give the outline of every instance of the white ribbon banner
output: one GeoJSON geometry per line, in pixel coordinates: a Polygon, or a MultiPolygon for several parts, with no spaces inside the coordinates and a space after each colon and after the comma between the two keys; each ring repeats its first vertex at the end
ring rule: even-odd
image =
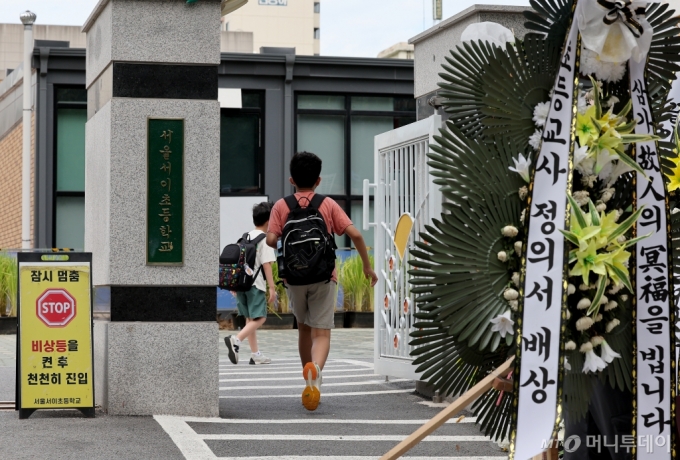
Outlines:
{"type": "Polygon", "coordinates": [[[525,254],[526,264],[521,342],[518,352],[520,357],[519,384],[516,427],[512,435],[510,459],[526,460],[542,452],[552,441],[558,417],[557,413],[560,364],[560,335],[565,269],[565,240],[559,230],[565,228],[568,189],[571,175],[570,159],[573,147],[571,138],[573,115],[575,75],[578,40],[578,28],[574,22],[570,29],[560,63],[539,155],[537,159],[530,210],[528,237],[525,254]]]}
{"type": "MultiPolygon", "coordinates": [[[[673,359],[673,326],[670,322],[672,295],[669,279],[669,253],[667,229],[667,214],[664,181],[660,167],[656,142],[636,143],[636,162],[647,173],[648,179],[638,173],[636,181],[637,207],[644,209],[637,223],[637,236],[652,234],[636,245],[636,338],[637,342],[636,389],[637,413],[636,418],[637,460],[652,460],[671,459],[672,417],[673,391],[674,379],[671,373],[671,363],[673,359]]],[[[633,59],[629,60],[630,77],[630,91],[633,104],[633,113],[638,122],[635,130],[636,134],[654,134],[651,109],[647,93],[644,75],[645,61],[638,63],[633,59]]]]}

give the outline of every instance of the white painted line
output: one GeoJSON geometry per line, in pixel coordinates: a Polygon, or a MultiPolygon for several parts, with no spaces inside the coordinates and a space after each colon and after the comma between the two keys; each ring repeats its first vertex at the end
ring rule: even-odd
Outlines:
{"type": "MultiPolygon", "coordinates": [[[[280,361],[293,361],[300,362],[300,358],[275,358],[277,362],[280,361]]],[[[219,358],[220,362],[231,363],[231,361],[227,358],[219,358]]],[[[333,360],[329,360],[326,362],[330,362],[333,360]]]]}
{"type": "Polygon", "coordinates": [[[170,416],[159,416],[157,415],[153,417],[157,422],[165,431],[179,449],[186,459],[197,460],[212,460],[216,458],[215,454],[212,451],[200,437],[196,435],[195,431],[179,418],[170,416]]]}
{"type": "MultiPolygon", "coordinates": [[[[413,393],[415,389],[407,389],[405,390],[391,390],[377,391],[355,392],[329,393],[322,393],[322,399],[327,397],[346,396],[356,396],[373,395],[390,394],[409,393],[413,393]]],[[[289,394],[287,395],[261,395],[227,396],[220,396],[220,399],[261,399],[268,398],[266,399],[275,398],[301,398],[300,394],[289,394]]]]}
{"type": "MultiPolygon", "coordinates": [[[[327,460],[378,460],[382,457],[376,456],[259,456],[257,457],[218,457],[217,460],[327,460]]],[[[406,460],[505,460],[509,457],[505,456],[485,456],[437,457],[428,457],[417,456],[402,457],[406,460]]]]}
{"type": "Polygon", "coordinates": [[[374,367],[373,363],[365,361],[354,360],[350,359],[338,359],[337,361],[364,367],[370,368],[374,368],[374,367]]]}
{"type": "MultiPolygon", "coordinates": [[[[230,370],[233,371],[245,371],[246,369],[254,373],[267,373],[272,372],[272,368],[275,371],[289,369],[297,369],[302,372],[303,366],[299,365],[279,366],[275,368],[265,364],[263,365],[250,365],[246,368],[244,366],[224,365],[220,365],[220,371],[230,370]]],[[[343,369],[351,367],[357,370],[363,370],[367,367],[357,367],[356,365],[348,364],[338,364],[336,365],[325,366],[323,370],[325,372],[329,370],[343,369]]]]}
{"type": "MultiPolygon", "coordinates": [[[[323,377],[325,378],[327,372],[333,372],[337,373],[344,372],[354,372],[363,370],[367,371],[371,370],[366,368],[360,369],[355,368],[351,369],[345,369],[335,370],[331,369],[327,371],[323,370],[323,377]]],[[[262,372],[262,374],[268,374],[266,375],[275,374],[298,374],[302,377],[302,369],[292,371],[284,371],[262,372]]],[[[258,372],[220,372],[220,375],[252,375],[258,372]]]]}
{"type": "MultiPolygon", "coordinates": [[[[219,383],[244,382],[271,381],[302,381],[301,376],[297,376],[293,377],[272,377],[262,378],[220,379],[219,383]]],[[[329,379],[350,378],[378,377],[379,375],[370,373],[366,374],[344,375],[327,375],[324,373],[323,377],[324,381],[329,379]]]]}
{"type": "MultiPolygon", "coordinates": [[[[354,424],[385,425],[421,425],[426,423],[430,420],[425,419],[417,420],[383,420],[329,419],[303,418],[301,419],[234,419],[212,418],[190,417],[182,417],[183,422],[194,423],[211,423],[234,424],[274,424],[278,425],[301,424],[339,424],[343,425],[354,424]]],[[[451,419],[445,422],[446,424],[469,423],[474,423],[477,417],[465,417],[459,422],[455,419],[451,419]]]]}
{"type": "MultiPolygon", "coordinates": [[[[265,441],[333,441],[370,442],[401,442],[409,436],[407,435],[316,435],[304,434],[300,435],[256,434],[198,434],[198,436],[204,440],[237,441],[247,441],[254,440],[262,442],[265,441]]],[[[489,437],[484,436],[476,436],[454,435],[450,436],[440,435],[431,435],[424,438],[421,442],[491,442],[489,437]]]]}
{"type": "MultiPolygon", "coordinates": [[[[249,386],[223,387],[218,388],[220,390],[249,390],[247,391],[265,389],[290,389],[303,388],[302,384],[296,385],[277,385],[255,386],[257,385],[249,386]]],[[[337,383],[329,383],[323,384],[323,388],[339,386],[349,386],[372,385],[385,384],[385,380],[370,380],[368,381],[347,382],[337,383]]],[[[403,382],[410,381],[407,379],[394,379],[389,382],[403,382]]]]}

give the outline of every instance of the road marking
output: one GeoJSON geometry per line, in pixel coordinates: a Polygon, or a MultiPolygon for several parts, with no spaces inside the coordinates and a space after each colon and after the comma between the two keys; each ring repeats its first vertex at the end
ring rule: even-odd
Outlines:
{"type": "MultiPolygon", "coordinates": [[[[357,368],[357,366],[352,364],[338,364],[324,367],[323,371],[334,370],[341,368],[345,368],[352,367],[356,370],[362,370],[367,368],[361,367],[357,368]]],[[[253,373],[267,373],[271,372],[271,368],[267,365],[249,365],[248,369],[253,371],[253,373]]],[[[244,366],[224,365],[220,365],[220,370],[223,371],[226,369],[231,369],[235,371],[245,371],[244,366]]],[[[300,371],[304,368],[299,365],[289,365],[285,366],[280,366],[274,369],[274,371],[278,371],[284,369],[297,369],[300,371]]]]}
{"type": "MultiPolygon", "coordinates": [[[[293,389],[302,388],[301,384],[296,385],[275,385],[255,386],[257,385],[250,386],[220,387],[219,389],[224,391],[231,390],[244,390],[279,389],[293,389]]],[[[322,388],[338,386],[349,386],[372,385],[385,384],[385,380],[370,380],[368,381],[334,383],[324,383],[322,388]]],[[[395,382],[405,382],[411,380],[405,379],[396,379],[394,380],[390,380],[390,383],[395,382]]]]}
{"type": "MultiPolygon", "coordinates": [[[[353,369],[345,369],[335,370],[331,369],[327,371],[323,371],[323,375],[325,379],[326,372],[332,372],[336,373],[345,372],[353,372],[365,370],[366,372],[371,370],[366,368],[360,369],[355,368],[353,369]]],[[[267,375],[272,374],[298,374],[302,375],[301,370],[300,369],[292,371],[282,371],[266,372],[267,375]]],[[[252,375],[258,372],[220,372],[220,375],[252,375]]],[[[261,373],[265,375],[265,372],[261,373]]]]}
{"type": "Polygon", "coordinates": [[[212,460],[216,458],[215,454],[212,451],[202,439],[196,435],[195,431],[185,422],[180,417],[154,415],[154,419],[162,427],[182,453],[186,459],[195,460],[212,460]]]}
{"type": "MultiPolygon", "coordinates": [[[[319,419],[313,418],[291,419],[234,419],[212,418],[190,417],[182,417],[182,421],[190,423],[210,423],[233,424],[273,424],[277,425],[300,424],[339,424],[343,425],[354,424],[387,425],[421,425],[430,421],[425,419],[419,420],[379,420],[375,419],[371,420],[341,419],[319,419]]],[[[459,423],[455,420],[449,420],[444,423],[448,424],[476,423],[476,417],[465,417],[459,423]]]]}
{"type": "MultiPolygon", "coordinates": [[[[244,382],[269,381],[302,381],[301,376],[297,376],[295,377],[280,377],[258,378],[232,379],[220,379],[219,383],[244,382]]],[[[371,377],[379,377],[379,374],[369,374],[343,375],[329,376],[324,373],[323,377],[324,381],[330,379],[348,378],[371,377]]]]}
{"type": "MultiPolygon", "coordinates": [[[[379,460],[381,456],[261,456],[257,457],[218,457],[217,460],[320,460],[329,459],[336,460],[379,460]]],[[[444,457],[428,457],[416,456],[402,457],[406,460],[505,460],[509,457],[505,456],[484,456],[444,457]]]]}
{"type": "MultiPolygon", "coordinates": [[[[341,396],[354,396],[375,395],[388,394],[409,393],[413,393],[415,389],[408,389],[404,390],[385,390],[377,391],[355,392],[329,393],[322,393],[322,398],[341,396]]],[[[277,398],[300,398],[300,394],[289,394],[287,395],[254,395],[232,396],[220,396],[220,399],[254,399],[277,398]]],[[[301,386],[297,388],[302,388],[301,386]]]]}
{"type": "MultiPolygon", "coordinates": [[[[402,441],[408,437],[408,435],[314,435],[304,434],[300,435],[258,434],[197,434],[201,439],[206,440],[233,441],[247,441],[254,440],[262,442],[271,441],[339,441],[362,442],[398,442],[402,441]]],[[[445,435],[431,435],[424,438],[421,442],[490,442],[490,438],[485,436],[445,435]]]]}
{"type": "Polygon", "coordinates": [[[348,359],[339,359],[335,361],[356,365],[373,369],[374,367],[373,363],[369,362],[356,360],[348,359]]]}

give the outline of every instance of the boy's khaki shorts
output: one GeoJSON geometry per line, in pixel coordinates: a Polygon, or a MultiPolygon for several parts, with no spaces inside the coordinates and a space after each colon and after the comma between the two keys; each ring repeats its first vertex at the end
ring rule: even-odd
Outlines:
{"type": "Polygon", "coordinates": [[[300,286],[288,286],[288,292],[293,312],[298,322],[313,328],[322,329],[330,329],[334,328],[334,318],[336,294],[336,281],[332,281],[300,286]]]}

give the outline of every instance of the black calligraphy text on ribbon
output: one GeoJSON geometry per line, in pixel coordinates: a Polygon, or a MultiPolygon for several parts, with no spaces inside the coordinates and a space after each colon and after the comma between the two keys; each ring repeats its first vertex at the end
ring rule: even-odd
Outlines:
{"type": "Polygon", "coordinates": [[[612,25],[619,19],[628,27],[636,38],[639,38],[644,32],[642,25],[635,19],[635,15],[645,15],[645,8],[637,8],[633,11],[631,10],[632,2],[629,0],[616,0],[612,1],[604,0],[597,0],[598,4],[602,6],[608,10],[603,19],[603,22],[608,25],[612,25]]]}

